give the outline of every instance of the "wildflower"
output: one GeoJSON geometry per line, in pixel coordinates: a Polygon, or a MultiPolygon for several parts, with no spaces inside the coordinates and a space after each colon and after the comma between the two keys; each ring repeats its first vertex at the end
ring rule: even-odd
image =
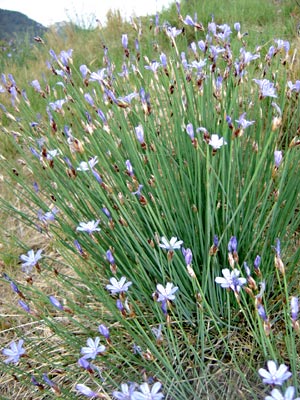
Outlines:
{"type": "Polygon", "coordinates": [[[274,160],[275,168],[279,168],[279,167],[281,163],[283,158],[282,151],[279,150],[275,150],[274,153],[274,160]]]}
{"type": "Polygon", "coordinates": [[[110,278],[110,284],[108,284],[105,288],[111,292],[111,294],[122,293],[126,292],[132,284],[132,281],[126,282],[126,277],[123,276],[118,282],[116,278],[113,278],[115,277],[110,278]]]}
{"type": "Polygon", "coordinates": [[[162,333],[162,324],[158,324],[160,325],[156,328],[157,327],[153,327],[151,330],[155,337],[157,342],[159,343],[162,342],[163,338],[162,333]]]}
{"type": "Polygon", "coordinates": [[[260,57],[260,55],[258,54],[252,54],[252,53],[247,51],[243,48],[240,49],[241,58],[243,65],[247,65],[248,64],[252,61],[260,57]]]}
{"type": "Polygon", "coordinates": [[[224,145],[227,145],[227,143],[222,136],[220,139],[219,136],[216,134],[212,134],[210,140],[208,142],[209,145],[212,146],[213,150],[215,151],[219,149],[224,145]]]}
{"type": "Polygon", "coordinates": [[[243,277],[239,278],[240,272],[239,270],[235,269],[231,271],[227,268],[221,270],[224,277],[219,277],[215,278],[215,282],[221,285],[222,289],[223,288],[229,289],[228,288],[232,289],[235,293],[239,293],[241,289],[241,287],[245,284],[247,280],[243,277]]]}
{"type": "Polygon", "coordinates": [[[5,356],[9,357],[3,362],[7,363],[11,363],[10,362],[14,363],[18,363],[18,362],[21,356],[25,354],[25,349],[21,346],[23,346],[24,340],[22,339],[20,339],[17,344],[14,340],[10,345],[10,348],[6,348],[2,350],[2,352],[5,356]]]}
{"type": "Polygon", "coordinates": [[[57,112],[62,111],[62,107],[65,102],[66,104],[66,100],[64,99],[59,99],[61,100],[57,100],[54,102],[50,102],[49,105],[52,109],[52,110],[57,111],[57,112]]]}
{"type": "Polygon", "coordinates": [[[82,394],[88,397],[99,397],[97,392],[92,391],[90,388],[83,384],[77,384],[75,387],[77,391],[78,391],[82,394]]]}
{"type": "Polygon", "coordinates": [[[259,374],[263,379],[263,383],[265,384],[276,385],[280,385],[280,386],[288,379],[292,376],[292,373],[288,371],[288,367],[284,364],[281,364],[277,370],[277,366],[275,362],[271,360],[270,359],[267,363],[267,369],[260,368],[258,372],[259,374]]]}
{"type": "Polygon", "coordinates": [[[274,263],[275,261],[275,267],[283,274],[285,274],[285,267],[281,258],[281,255],[280,242],[279,238],[276,239],[275,254],[275,258],[274,263]]]}
{"type": "Polygon", "coordinates": [[[103,324],[102,324],[100,325],[99,325],[98,329],[101,335],[102,335],[108,340],[110,337],[109,329],[103,324]]]}
{"type": "Polygon", "coordinates": [[[144,133],[143,126],[141,124],[136,127],[135,128],[136,138],[137,136],[138,141],[142,144],[144,144],[144,133]]]}
{"type": "Polygon", "coordinates": [[[166,32],[167,36],[171,38],[173,41],[175,37],[182,33],[182,29],[178,29],[175,27],[167,27],[166,32]]]}
{"type": "Polygon", "coordinates": [[[96,337],[94,341],[92,338],[88,338],[86,344],[87,342],[87,347],[82,347],[81,350],[81,354],[83,354],[83,358],[86,359],[95,359],[98,354],[104,352],[106,348],[105,347],[104,345],[99,345],[100,341],[100,337],[96,337]]]}
{"type": "Polygon", "coordinates": [[[60,302],[53,296],[49,296],[49,299],[52,305],[60,310],[62,310],[63,312],[64,308],[60,302]]]}
{"type": "Polygon", "coordinates": [[[295,330],[299,330],[298,316],[299,312],[299,302],[298,297],[294,297],[294,295],[291,299],[290,304],[291,314],[291,318],[293,327],[295,330]]]}
{"type": "Polygon", "coordinates": [[[42,249],[39,249],[35,255],[33,250],[28,251],[27,255],[21,255],[20,258],[23,262],[24,261],[26,262],[22,263],[22,269],[25,273],[29,273],[32,269],[33,267],[38,265],[38,261],[43,257],[41,257],[42,249]]]}
{"type": "Polygon", "coordinates": [[[160,66],[160,63],[156,62],[158,61],[153,60],[150,65],[146,65],[145,68],[145,69],[150,70],[155,74],[157,74],[157,70],[160,66]]]}
{"type": "Polygon", "coordinates": [[[237,121],[236,119],[235,122],[237,122],[238,126],[238,128],[235,133],[234,133],[236,137],[238,136],[242,136],[243,133],[246,128],[254,124],[256,122],[254,121],[249,121],[244,118],[246,114],[247,113],[242,113],[237,121]]]}
{"type": "Polygon", "coordinates": [[[125,161],[125,163],[128,175],[131,176],[135,175],[134,174],[132,165],[129,159],[125,161]]]}
{"type": "Polygon", "coordinates": [[[159,284],[156,285],[157,290],[156,294],[158,295],[157,301],[159,302],[166,303],[164,302],[175,300],[175,296],[174,294],[178,289],[178,287],[173,287],[173,283],[168,282],[166,285],[166,287],[163,287],[163,285],[159,284]]]}
{"type": "Polygon", "coordinates": [[[185,259],[185,262],[187,266],[191,265],[192,261],[193,254],[192,253],[191,249],[188,248],[186,249],[182,247],[182,253],[185,259]]]}
{"type": "Polygon", "coordinates": [[[121,391],[115,391],[112,393],[114,397],[118,400],[130,400],[132,399],[132,395],[136,387],[136,383],[132,382],[128,384],[125,383],[121,384],[121,391]]]}
{"type": "Polygon", "coordinates": [[[294,399],[295,389],[293,386],[289,386],[286,390],[284,394],[283,394],[276,388],[271,391],[270,396],[266,396],[265,399],[266,400],[300,400],[300,397],[298,397],[294,399]]]}
{"type": "Polygon", "coordinates": [[[163,248],[169,251],[174,251],[172,250],[180,249],[181,245],[184,242],[181,240],[177,241],[177,237],[172,237],[169,242],[164,236],[160,238],[162,242],[160,245],[159,243],[159,247],[163,248]]]}
{"type": "Polygon", "coordinates": [[[161,393],[157,393],[160,391],[161,387],[162,386],[160,382],[156,382],[150,390],[149,384],[145,382],[139,386],[139,391],[134,391],[131,397],[132,400],[160,400],[164,398],[164,395],[161,393]]]}
{"type": "Polygon", "coordinates": [[[100,231],[101,229],[97,227],[100,221],[101,220],[93,220],[86,223],[84,222],[80,222],[78,227],[76,229],[77,231],[81,231],[86,232],[91,235],[93,232],[100,231]]]}
{"type": "Polygon", "coordinates": [[[82,161],[77,169],[79,171],[88,171],[94,167],[98,162],[97,156],[96,156],[92,158],[87,162],[82,161]]]}
{"type": "Polygon", "coordinates": [[[260,79],[253,79],[254,82],[259,85],[260,91],[260,99],[262,99],[266,97],[271,97],[275,98],[277,97],[276,90],[273,83],[266,79],[258,80],[260,79]]]}
{"type": "Polygon", "coordinates": [[[26,312],[30,314],[31,312],[31,310],[28,304],[21,300],[19,300],[18,303],[26,312]]]}
{"type": "Polygon", "coordinates": [[[124,49],[127,49],[128,47],[128,35],[126,34],[122,34],[122,45],[124,49]]]}

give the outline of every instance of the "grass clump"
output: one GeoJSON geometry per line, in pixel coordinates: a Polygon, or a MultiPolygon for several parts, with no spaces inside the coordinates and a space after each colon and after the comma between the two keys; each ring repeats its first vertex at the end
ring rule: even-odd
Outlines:
{"type": "Polygon", "coordinates": [[[30,321],[11,328],[13,344],[4,346],[5,377],[12,376],[35,393],[36,398],[57,397],[70,400],[80,394],[90,397],[125,399],[197,399],[205,396],[211,399],[260,399],[276,385],[286,387],[287,379],[297,393],[299,364],[297,280],[299,275],[299,159],[297,134],[299,81],[290,80],[291,52],[289,41],[276,38],[266,51],[249,45],[238,24],[229,25],[211,20],[205,26],[177,8],[177,25],[162,24],[152,28],[156,44],[152,52],[144,53],[142,31],[138,29],[130,33],[137,36],[134,47],[124,32],[120,38],[119,48],[121,63],[115,63],[107,45],[103,49],[103,63],[83,64],[69,48],[58,53],[50,49],[49,71],[43,84],[36,78],[24,94],[12,75],[5,78],[4,85],[12,106],[3,109],[10,122],[1,132],[11,140],[21,162],[3,156],[1,163],[12,189],[14,201],[2,201],[2,209],[44,240],[44,246],[29,246],[23,238],[18,247],[25,279],[17,282],[5,272],[3,281],[15,292],[18,314],[22,310],[30,321]]]}

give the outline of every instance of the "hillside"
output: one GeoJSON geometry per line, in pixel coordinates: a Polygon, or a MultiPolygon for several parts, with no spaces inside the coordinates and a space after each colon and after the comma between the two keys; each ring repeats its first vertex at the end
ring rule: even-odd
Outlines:
{"type": "Polygon", "coordinates": [[[29,18],[25,15],[19,12],[0,9],[0,40],[9,41],[13,40],[22,35],[34,36],[39,36],[44,35],[42,34],[48,30],[44,26],[29,18]]]}

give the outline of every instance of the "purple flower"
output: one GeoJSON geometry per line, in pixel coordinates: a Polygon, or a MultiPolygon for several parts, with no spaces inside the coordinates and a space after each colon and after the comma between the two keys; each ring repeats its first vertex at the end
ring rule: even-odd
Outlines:
{"type": "Polygon", "coordinates": [[[160,325],[156,328],[156,327],[151,328],[151,330],[155,337],[157,341],[161,341],[163,340],[162,331],[162,324],[158,324],[160,325]]]}
{"type": "Polygon", "coordinates": [[[67,102],[66,101],[65,99],[59,99],[54,102],[50,102],[49,105],[52,109],[52,110],[57,111],[61,111],[62,109],[63,104],[67,102]]]}
{"type": "Polygon", "coordinates": [[[194,129],[192,124],[190,123],[189,122],[186,126],[186,131],[189,136],[192,139],[190,140],[194,140],[194,129]]]}
{"type": "Polygon", "coordinates": [[[97,392],[92,391],[90,388],[83,384],[77,384],[75,387],[78,392],[79,390],[79,392],[87,397],[99,397],[97,392]]]}
{"type": "Polygon", "coordinates": [[[157,382],[150,388],[149,384],[145,382],[139,386],[139,391],[134,391],[131,397],[131,400],[160,400],[164,398],[163,394],[158,392],[161,390],[161,386],[162,386],[160,382],[157,382]]]}
{"type": "Polygon", "coordinates": [[[79,69],[81,74],[83,78],[84,79],[85,79],[89,71],[86,65],[84,64],[80,66],[79,69]]]}
{"type": "Polygon", "coordinates": [[[239,293],[239,290],[240,292],[242,286],[247,282],[246,278],[241,277],[239,279],[240,271],[234,268],[231,272],[227,267],[226,269],[222,269],[222,273],[224,277],[219,277],[215,278],[215,282],[221,285],[222,288],[228,288],[232,289],[235,293],[239,293]]]}
{"type": "Polygon", "coordinates": [[[279,167],[281,163],[283,158],[282,151],[278,150],[275,150],[274,153],[274,159],[275,167],[278,168],[279,168],[279,167]]]}
{"type": "Polygon", "coordinates": [[[158,61],[153,60],[150,65],[146,65],[145,68],[145,69],[150,70],[154,73],[157,73],[157,69],[160,67],[160,63],[156,62],[158,61]]]}
{"type": "Polygon", "coordinates": [[[267,363],[267,369],[260,368],[258,372],[259,374],[263,379],[263,383],[265,384],[276,385],[280,385],[280,386],[288,379],[292,376],[292,373],[288,371],[288,367],[284,364],[281,364],[277,370],[277,366],[275,362],[271,360],[270,359],[267,363]]]}
{"type": "Polygon", "coordinates": [[[162,242],[163,243],[159,244],[159,247],[163,248],[169,251],[174,251],[172,250],[180,249],[181,245],[184,242],[181,240],[177,240],[177,237],[172,237],[169,242],[164,236],[160,238],[162,242]]]}
{"type": "Polygon", "coordinates": [[[132,395],[136,387],[136,383],[132,382],[128,384],[123,383],[122,385],[121,383],[121,391],[115,391],[112,393],[114,397],[118,400],[130,400],[132,399],[132,395]]]}
{"type": "Polygon", "coordinates": [[[193,256],[191,249],[184,249],[182,246],[182,252],[185,259],[186,266],[191,265],[193,256]]]}
{"type": "Polygon", "coordinates": [[[86,232],[91,235],[93,232],[100,231],[101,229],[97,227],[100,221],[101,220],[93,220],[86,223],[84,222],[80,222],[78,227],[76,229],[77,231],[81,231],[86,232]]]}
{"type": "Polygon", "coordinates": [[[262,304],[258,304],[257,309],[257,311],[261,319],[266,322],[268,321],[268,318],[266,314],[264,306],[262,304]]]}
{"type": "Polygon", "coordinates": [[[247,64],[248,64],[252,61],[260,57],[260,55],[258,54],[252,54],[252,53],[247,51],[243,48],[241,48],[240,51],[242,63],[246,65],[247,64]]]}
{"type": "Polygon", "coordinates": [[[115,260],[112,254],[111,250],[107,250],[106,255],[106,257],[109,263],[111,264],[115,264],[115,260]]]}
{"type": "Polygon", "coordinates": [[[295,389],[293,386],[289,386],[286,390],[284,394],[283,394],[276,388],[271,391],[270,396],[266,396],[265,399],[266,400],[300,400],[300,397],[298,397],[294,399],[295,389]]]}
{"type": "Polygon", "coordinates": [[[60,310],[62,310],[63,312],[64,308],[60,302],[53,296],[49,296],[49,299],[52,305],[60,310]]]}
{"type": "Polygon", "coordinates": [[[298,297],[294,297],[294,295],[291,299],[290,303],[291,313],[291,317],[294,322],[298,319],[299,308],[299,304],[298,297]]]}
{"type": "Polygon", "coordinates": [[[144,132],[143,127],[142,125],[138,125],[135,129],[136,136],[139,142],[142,144],[144,143],[144,132]]]}
{"type": "Polygon", "coordinates": [[[94,101],[92,97],[89,93],[85,93],[84,96],[85,100],[93,107],[94,107],[94,101]]]}
{"type": "Polygon", "coordinates": [[[166,32],[167,36],[168,36],[172,39],[173,39],[177,36],[182,33],[182,29],[178,29],[175,27],[167,27],[166,32]]]}
{"type": "Polygon", "coordinates": [[[244,114],[241,114],[238,120],[235,121],[237,122],[240,129],[245,129],[250,126],[254,124],[256,122],[254,121],[248,121],[244,118],[246,114],[247,113],[242,113],[244,114]]]}
{"type": "Polygon", "coordinates": [[[122,34],[122,45],[124,49],[127,49],[128,47],[128,35],[126,34],[122,34]]]}
{"type": "Polygon", "coordinates": [[[130,176],[133,176],[134,175],[133,170],[132,164],[131,164],[130,160],[126,160],[125,163],[127,171],[130,176]]]}
{"type": "Polygon", "coordinates": [[[32,269],[32,268],[38,264],[38,262],[42,257],[41,258],[42,249],[39,249],[35,255],[33,250],[28,251],[27,255],[22,255],[21,254],[20,259],[25,262],[22,263],[22,270],[27,273],[29,273],[32,269]]]}
{"type": "Polygon", "coordinates": [[[228,252],[232,253],[237,251],[237,238],[234,236],[232,236],[229,241],[228,244],[228,252]]]}
{"type": "Polygon", "coordinates": [[[132,283],[131,281],[127,282],[126,281],[126,277],[123,276],[118,282],[116,278],[113,278],[115,277],[110,278],[110,284],[107,285],[106,288],[108,290],[113,294],[122,293],[128,291],[130,285],[131,287],[132,283]]]}
{"type": "Polygon", "coordinates": [[[102,335],[107,339],[111,338],[110,337],[109,329],[103,324],[99,325],[98,329],[101,335],[102,335]]]}
{"type": "Polygon", "coordinates": [[[2,351],[3,354],[8,357],[4,362],[7,363],[18,363],[19,360],[21,356],[25,354],[25,349],[21,346],[23,346],[24,340],[22,339],[20,339],[17,344],[14,340],[10,345],[10,348],[4,348],[2,351]]]}
{"type": "Polygon", "coordinates": [[[257,270],[259,268],[261,261],[261,257],[258,255],[257,255],[254,261],[254,268],[257,270]]]}
{"type": "Polygon", "coordinates": [[[100,341],[100,337],[96,337],[94,341],[92,338],[88,338],[86,344],[87,342],[87,347],[82,347],[81,350],[81,354],[83,354],[83,358],[86,359],[95,359],[98,354],[104,352],[106,348],[105,347],[104,345],[99,345],[100,341]]]}
{"type": "Polygon", "coordinates": [[[94,167],[98,162],[97,156],[91,158],[88,162],[82,161],[77,169],[79,171],[88,171],[94,167]]]}
{"type": "Polygon", "coordinates": [[[277,98],[276,89],[273,82],[268,81],[270,80],[264,79],[261,80],[257,79],[253,79],[254,82],[259,85],[260,91],[260,98],[270,97],[277,98]]]}
{"type": "Polygon", "coordinates": [[[31,82],[31,86],[38,92],[41,92],[41,88],[40,84],[38,80],[34,80],[31,82]]]}
{"type": "Polygon", "coordinates": [[[18,303],[27,313],[31,313],[31,310],[28,304],[23,301],[24,300],[19,300],[18,303]]]}

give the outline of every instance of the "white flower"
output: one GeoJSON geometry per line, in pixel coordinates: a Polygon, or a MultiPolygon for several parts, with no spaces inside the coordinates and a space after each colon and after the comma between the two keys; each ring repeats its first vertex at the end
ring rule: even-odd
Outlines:
{"type": "Polygon", "coordinates": [[[210,139],[208,143],[209,145],[213,147],[214,150],[220,149],[223,145],[227,145],[227,143],[222,136],[220,139],[219,136],[216,134],[212,134],[210,139]]]}
{"type": "Polygon", "coordinates": [[[86,223],[84,222],[80,222],[78,227],[75,229],[78,231],[89,232],[87,233],[91,234],[96,231],[100,231],[100,228],[97,228],[98,224],[99,224],[100,220],[94,221],[96,220],[93,220],[86,223]]]}
{"type": "Polygon", "coordinates": [[[39,249],[35,255],[33,250],[28,251],[27,255],[21,255],[20,258],[23,262],[24,261],[26,262],[22,263],[22,270],[27,273],[29,273],[32,269],[38,262],[41,257],[42,249],[39,249]]]}
{"type": "Polygon", "coordinates": [[[162,244],[159,244],[159,247],[163,248],[169,251],[174,251],[172,250],[180,249],[181,245],[184,242],[181,240],[177,241],[177,237],[172,237],[169,242],[164,236],[162,237],[161,238],[162,244]]]}
{"type": "Polygon", "coordinates": [[[161,393],[157,393],[160,391],[161,387],[161,383],[157,382],[152,386],[151,391],[148,383],[144,383],[139,386],[140,392],[136,391],[134,391],[131,397],[131,400],[160,400],[164,398],[164,395],[161,393]]]}
{"type": "Polygon", "coordinates": [[[279,385],[281,386],[285,380],[289,379],[292,375],[292,373],[288,371],[288,367],[284,364],[281,364],[277,370],[277,366],[275,362],[271,360],[270,359],[267,363],[268,370],[261,368],[260,368],[258,372],[261,376],[263,379],[263,383],[273,385],[279,385]]]}
{"type": "Polygon", "coordinates": [[[293,386],[289,386],[286,390],[284,394],[284,395],[277,389],[273,389],[270,394],[271,394],[271,396],[267,396],[266,395],[265,400],[300,400],[300,398],[298,397],[294,399],[295,388],[293,386]]]}
{"type": "Polygon", "coordinates": [[[95,359],[97,355],[98,354],[105,351],[105,347],[104,345],[100,345],[99,347],[100,338],[98,337],[96,337],[94,341],[92,338],[88,338],[87,341],[87,347],[82,347],[81,350],[81,354],[83,354],[83,357],[81,358],[88,359],[95,359]]]}
{"type": "Polygon", "coordinates": [[[243,285],[247,282],[246,278],[239,278],[240,271],[234,268],[231,272],[227,267],[226,269],[222,269],[222,273],[224,277],[225,278],[219,277],[215,278],[215,282],[221,285],[222,288],[231,288],[234,292],[238,293],[243,285]]]}
{"type": "Polygon", "coordinates": [[[160,302],[162,302],[171,301],[175,299],[175,295],[174,294],[178,289],[178,287],[173,287],[173,283],[167,282],[165,289],[162,284],[157,284],[157,291],[158,297],[157,301],[160,302]]]}
{"type": "Polygon", "coordinates": [[[82,161],[77,169],[79,171],[88,171],[92,169],[98,162],[97,156],[91,158],[88,162],[82,161]]]}
{"type": "Polygon", "coordinates": [[[126,277],[121,277],[120,281],[117,281],[117,279],[113,277],[110,280],[110,284],[107,285],[106,288],[108,290],[113,294],[125,292],[127,291],[132,282],[126,282],[126,277]]]}

